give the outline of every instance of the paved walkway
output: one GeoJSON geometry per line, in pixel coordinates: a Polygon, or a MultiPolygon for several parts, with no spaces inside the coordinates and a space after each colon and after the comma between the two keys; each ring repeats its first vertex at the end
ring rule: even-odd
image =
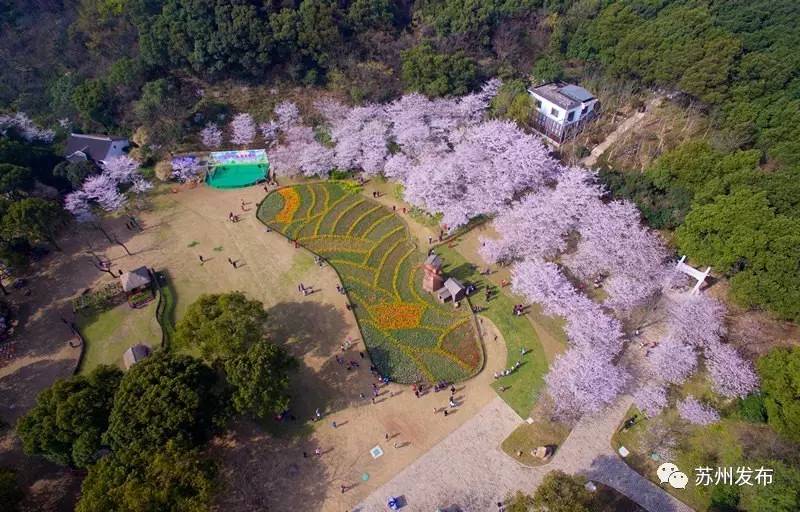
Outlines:
{"type": "Polygon", "coordinates": [[[500,444],[520,423],[519,417],[498,396],[472,418],[431,450],[369,496],[352,512],[384,512],[387,496],[403,496],[407,504],[403,510],[410,512],[430,512],[443,507],[458,507],[466,512],[494,510],[497,501],[518,490],[532,492],[550,470],[559,469],[571,474],[582,473],[594,480],[612,486],[651,512],[688,512],[692,509],[677,500],[628,467],[611,449],[609,440],[630,406],[632,400],[625,396],[614,406],[597,416],[584,418],[574,429],[550,463],[540,468],[529,468],[519,464],[500,450],[500,444]]]}

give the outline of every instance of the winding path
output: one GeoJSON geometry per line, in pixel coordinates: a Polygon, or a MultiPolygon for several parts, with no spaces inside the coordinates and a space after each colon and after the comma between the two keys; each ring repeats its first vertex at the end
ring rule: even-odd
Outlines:
{"type": "Polygon", "coordinates": [[[532,491],[549,471],[557,469],[573,474],[582,473],[591,479],[614,487],[646,509],[653,512],[688,512],[693,510],[631,469],[613,452],[609,441],[631,404],[631,397],[623,397],[613,406],[600,415],[583,418],[573,430],[550,463],[537,469],[520,465],[500,450],[500,444],[519,424],[519,418],[503,400],[497,396],[476,415],[391,480],[370,494],[353,512],[384,512],[387,496],[404,496],[408,511],[430,512],[440,507],[459,507],[466,512],[494,510],[496,502],[517,490],[532,491]]]}

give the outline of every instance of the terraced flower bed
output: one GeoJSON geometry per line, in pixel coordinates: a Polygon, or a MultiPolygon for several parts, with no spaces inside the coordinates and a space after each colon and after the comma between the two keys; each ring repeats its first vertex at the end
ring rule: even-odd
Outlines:
{"type": "Polygon", "coordinates": [[[418,269],[425,256],[415,246],[402,220],[386,208],[358,194],[349,192],[340,182],[321,182],[282,188],[269,194],[259,207],[258,216],[262,222],[324,258],[337,270],[347,291],[373,363],[381,372],[398,382],[409,383],[422,379],[431,382],[443,380],[458,381],[471,377],[483,366],[483,352],[468,308],[455,309],[449,304],[441,305],[421,288],[422,273],[418,269]]]}

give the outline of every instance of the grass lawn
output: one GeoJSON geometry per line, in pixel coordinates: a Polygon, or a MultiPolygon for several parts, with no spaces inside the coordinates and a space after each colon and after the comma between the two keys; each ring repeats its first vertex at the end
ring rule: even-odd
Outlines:
{"type": "Polygon", "coordinates": [[[526,423],[519,426],[503,441],[501,447],[505,453],[524,465],[533,466],[545,465],[550,459],[545,461],[531,456],[531,450],[541,446],[555,446],[557,450],[569,434],[570,430],[567,426],[557,423],[545,421],[537,421],[531,424],[526,423]],[[518,456],[521,450],[522,455],[518,456]]]}
{"type": "Polygon", "coordinates": [[[477,373],[483,366],[483,351],[466,301],[457,309],[450,303],[443,305],[421,288],[422,274],[421,264],[426,256],[419,251],[409,233],[406,224],[388,209],[358,193],[357,189],[342,182],[328,181],[284,187],[269,194],[259,206],[258,218],[270,227],[328,261],[336,270],[344,284],[373,364],[384,374],[401,383],[412,383],[420,379],[430,382],[463,380],[477,373]]]}
{"type": "MultiPolygon", "coordinates": [[[[445,273],[453,276],[460,280],[472,282],[478,286],[478,290],[471,298],[473,305],[482,309],[480,314],[490,319],[502,333],[507,347],[507,366],[512,366],[518,359],[523,362],[519,369],[509,375],[496,380],[492,385],[498,393],[522,418],[527,418],[538,398],[544,382],[543,378],[548,368],[548,362],[536,332],[531,324],[526,318],[513,315],[513,307],[515,303],[509,295],[479,274],[477,268],[466,260],[455,248],[451,248],[444,244],[436,247],[436,252],[441,255],[446,263],[445,273]],[[492,291],[492,297],[486,303],[484,290],[487,285],[492,291]],[[498,391],[501,386],[507,388],[502,392],[498,391]],[[520,355],[524,346],[525,356],[520,355]]],[[[486,344],[494,340],[485,340],[486,344]]]]}
{"type": "Polygon", "coordinates": [[[80,373],[87,373],[100,364],[121,365],[123,352],[132,345],[139,343],[144,343],[154,348],[160,346],[161,340],[161,330],[155,316],[156,300],[143,307],[138,309],[131,308],[125,303],[103,312],[89,315],[79,315],[78,320],[78,326],[85,339],[86,343],[80,369],[80,373]]]}

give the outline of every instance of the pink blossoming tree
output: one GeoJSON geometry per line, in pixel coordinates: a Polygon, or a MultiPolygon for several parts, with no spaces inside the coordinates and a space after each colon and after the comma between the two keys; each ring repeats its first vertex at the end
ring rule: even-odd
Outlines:
{"type": "Polygon", "coordinates": [[[200,132],[201,141],[204,146],[209,149],[218,149],[222,145],[223,139],[222,131],[220,129],[215,123],[208,123],[200,132]]]}
{"type": "Polygon", "coordinates": [[[666,387],[658,383],[649,383],[639,387],[634,391],[633,396],[634,402],[639,409],[647,416],[652,418],[658,415],[667,406],[668,400],[666,387]]]}
{"type": "Polygon", "coordinates": [[[717,422],[720,418],[718,413],[713,409],[701,403],[697,399],[690,395],[677,403],[677,409],[681,418],[693,424],[700,425],[708,425],[717,422]]]}
{"type": "Polygon", "coordinates": [[[252,143],[256,134],[256,127],[253,119],[251,115],[246,113],[242,113],[235,115],[230,124],[231,134],[231,143],[238,146],[246,146],[252,143]]]}

